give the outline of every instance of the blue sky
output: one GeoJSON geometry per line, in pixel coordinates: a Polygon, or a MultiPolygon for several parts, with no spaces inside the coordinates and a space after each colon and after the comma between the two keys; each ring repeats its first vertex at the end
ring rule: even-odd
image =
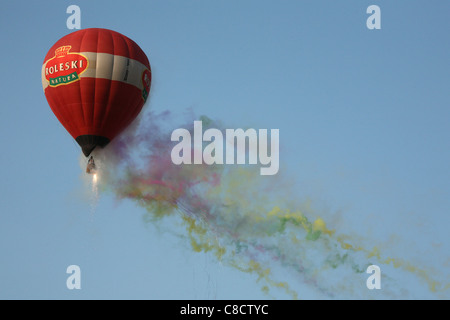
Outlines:
{"type": "MultiPolygon", "coordinates": [[[[280,174],[289,174],[295,182],[295,194],[313,199],[323,211],[337,212],[341,229],[384,243],[394,241],[395,253],[448,273],[450,186],[450,75],[449,2],[407,1],[206,1],[178,1],[85,1],[5,2],[0,10],[1,58],[3,71],[0,128],[2,178],[0,184],[0,299],[53,299],[129,298],[146,299],[265,299],[254,277],[220,264],[211,256],[186,250],[177,237],[142,222],[142,209],[127,201],[118,202],[109,194],[102,195],[94,211],[87,196],[79,163],[80,149],[51,112],[42,90],[40,72],[45,54],[58,39],[71,32],[66,26],[66,8],[73,3],[81,7],[81,28],[98,27],[113,29],[135,40],[148,55],[153,71],[152,93],[146,107],[158,112],[169,110],[175,115],[181,115],[188,109],[221,121],[231,128],[280,128],[280,174]],[[72,264],[80,265],[82,272],[82,290],[66,289],[66,267],[72,264]],[[381,7],[381,30],[368,30],[366,8],[373,3],[381,7]]],[[[302,297],[315,298],[314,294],[301,286],[302,297]]],[[[427,296],[411,287],[415,297],[427,296]]]]}

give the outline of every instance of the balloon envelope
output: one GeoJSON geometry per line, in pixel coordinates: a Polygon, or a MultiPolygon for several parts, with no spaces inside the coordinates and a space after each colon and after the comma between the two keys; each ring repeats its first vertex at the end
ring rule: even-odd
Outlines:
{"type": "Polygon", "coordinates": [[[151,83],[151,70],[148,58],[139,46],[129,38],[115,31],[97,28],[91,28],[77,31],[67,35],[59,40],[51,47],[46,56],[42,68],[42,84],[46,98],[54,114],[65,128],[80,145],[84,154],[88,156],[96,146],[104,147],[131,123],[140,112],[148,96],[151,83]]]}

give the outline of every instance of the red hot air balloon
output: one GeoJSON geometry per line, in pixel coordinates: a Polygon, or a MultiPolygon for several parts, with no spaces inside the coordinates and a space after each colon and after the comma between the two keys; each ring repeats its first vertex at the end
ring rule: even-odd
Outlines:
{"type": "Polygon", "coordinates": [[[91,28],[77,31],[67,35],[59,40],[51,47],[46,56],[42,68],[42,83],[46,98],[53,112],[60,122],[78,143],[87,158],[97,146],[104,147],[131,123],[140,112],[148,96],[151,83],[151,70],[148,58],[139,46],[129,38],[115,31],[97,28],[91,28]]]}

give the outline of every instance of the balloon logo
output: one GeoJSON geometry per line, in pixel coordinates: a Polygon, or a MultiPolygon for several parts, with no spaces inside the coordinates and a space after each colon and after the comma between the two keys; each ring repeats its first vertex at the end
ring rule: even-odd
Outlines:
{"type": "Polygon", "coordinates": [[[142,76],[142,83],[144,87],[142,94],[144,101],[147,99],[149,93],[151,82],[151,73],[150,71],[146,69],[143,73],[142,76]]]}
{"type": "Polygon", "coordinates": [[[88,61],[86,57],[79,53],[70,53],[71,46],[63,46],[55,49],[55,56],[46,62],[44,66],[45,72],[45,77],[48,82],[49,86],[54,87],[64,84],[68,84],[75,81],[79,80],[79,76],[87,69],[88,65],[88,61]]]}
{"type": "Polygon", "coordinates": [[[134,41],[119,33],[111,30],[96,28],[78,30],[63,37],[52,46],[45,57],[42,67],[42,85],[48,104],[57,118],[65,128],[78,143],[87,158],[96,147],[104,147],[127,127],[139,114],[149,94],[151,83],[151,70],[148,58],[142,50],[134,41]]]}

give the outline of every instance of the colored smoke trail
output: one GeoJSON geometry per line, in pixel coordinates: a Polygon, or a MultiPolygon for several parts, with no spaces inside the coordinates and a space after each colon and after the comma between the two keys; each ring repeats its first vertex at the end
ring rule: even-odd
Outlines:
{"type": "MultiPolygon", "coordinates": [[[[375,245],[367,249],[357,243],[357,238],[332,230],[306,200],[302,202],[289,195],[294,190],[286,190],[285,181],[281,176],[259,176],[259,166],[187,165],[176,166],[171,162],[170,153],[174,143],[170,143],[170,135],[174,128],[164,128],[162,124],[170,122],[170,114],[166,112],[159,115],[150,114],[137,126],[112,143],[109,147],[94,155],[101,177],[99,181],[100,191],[111,191],[120,199],[130,199],[147,210],[146,219],[156,223],[165,217],[179,215],[186,229],[185,237],[194,251],[213,253],[222,263],[255,275],[263,291],[269,294],[274,290],[281,290],[291,298],[302,298],[297,289],[306,286],[324,298],[378,298],[377,292],[368,290],[366,286],[366,268],[373,263],[385,270],[397,269],[409,275],[405,281],[416,281],[435,295],[446,295],[449,286],[438,282],[430,275],[432,270],[427,270],[401,259],[385,257],[375,245]]],[[[408,294],[404,284],[383,273],[383,297],[396,298],[405,298],[408,294]]],[[[207,118],[203,118],[204,131],[207,127],[221,128],[221,126],[207,118]]],[[[192,130],[193,118],[183,127],[192,130]]]]}

